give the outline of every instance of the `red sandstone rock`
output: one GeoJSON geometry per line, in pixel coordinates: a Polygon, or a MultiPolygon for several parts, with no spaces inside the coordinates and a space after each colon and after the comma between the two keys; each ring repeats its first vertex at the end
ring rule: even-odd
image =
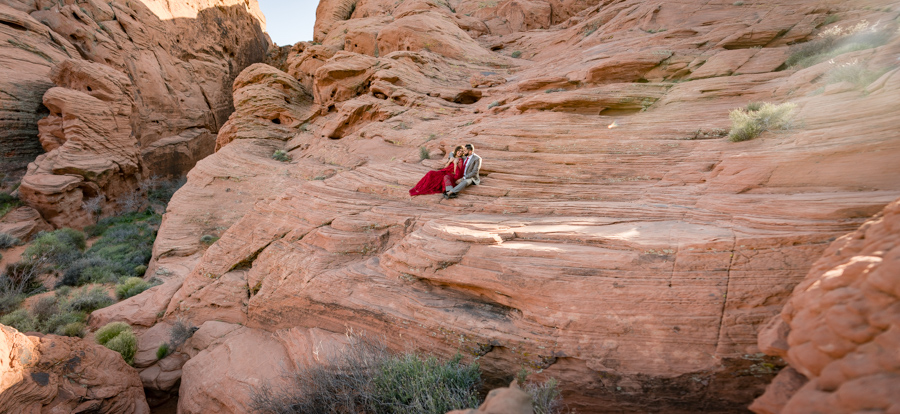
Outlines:
{"type": "Polygon", "coordinates": [[[7,413],[55,412],[76,413],[88,411],[100,413],[150,413],[136,370],[126,364],[121,355],[100,345],[78,338],[36,334],[28,337],[12,328],[0,325],[0,408],[0,412],[7,413]]]}
{"type": "Polygon", "coordinates": [[[824,413],[848,413],[870,410],[890,412],[900,407],[897,391],[900,377],[900,357],[896,352],[900,343],[897,323],[900,318],[900,228],[900,202],[894,202],[855,232],[841,237],[829,246],[823,257],[816,262],[805,280],[795,288],[781,315],[788,329],[779,330],[780,336],[789,345],[785,358],[791,366],[785,370],[796,370],[800,374],[787,374],[809,380],[804,386],[794,378],[788,386],[777,379],[751,407],[756,413],[792,413],[809,412],[811,408],[824,413]]]}
{"type": "Polygon", "coordinates": [[[9,212],[0,219],[0,233],[6,233],[23,241],[27,241],[34,235],[42,231],[48,231],[53,229],[40,215],[37,211],[30,207],[23,206],[15,209],[9,212]]]}
{"type": "Polygon", "coordinates": [[[154,176],[181,175],[200,158],[209,154],[209,134],[217,132],[232,111],[231,82],[244,67],[262,60],[270,42],[262,31],[265,21],[255,1],[213,0],[188,0],[181,2],[101,2],[91,1],[75,4],[17,0],[0,6],[0,20],[6,23],[0,29],[0,42],[9,46],[0,51],[3,90],[10,93],[0,97],[0,110],[17,115],[0,120],[4,135],[0,147],[4,160],[1,172],[17,179],[24,173],[24,164],[34,160],[42,145],[46,151],[58,150],[67,140],[108,139],[114,143],[109,149],[86,144],[78,156],[70,149],[46,156],[30,174],[22,191],[23,199],[55,226],[83,226],[95,219],[80,208],[83,199],[101,197],[103,214],[117,212],[116,199],[136,189],[139,180],[154,176]],[[133,155],[108,155],[122,149],[122,135],[139,144],[126,143],[129,153],[144,150],[149,157],[173,139],[195,139],[177,150],[185,160],[161,164],[155,159],[142,166],[137,160],[129,160],[118,167],[109,166],[133,155]],[[85,91],[86,87],[98,88],[117,76],[128,80],[123,90],[85,91]],[[89,71],[79,70],[65,72],[78,75],[58,77],[49,71],[59,65],[89,67],[91,63],[98,65],[89,71]],[[120,175],[104,185],[87,176],[81,185],[71,179],[76,175],[120,175]],[[86,95],[127,110],[101,114],[101,106],[86,95]],[[81,133],[64,126],[64,116],[79,118],[81,133]],[[40,143],[35,139],[37,119],[46,116],[41,97],[52,114],[41,122],[40,143]],[[111,130],[109,122],[114,117],[120,117],[111,130]],[[67,90],[50,89],[53,83],[67,90]],[[76,91],[89,92],[85,95],[72,94],[76,91]]]}
{"type": "Polygon", "coordinates": [[[507,388],[499,388],[491,390],[486,397],[484,402],[476,409],[462,410],[457,410],[446,413],[448,414],[474,414],[478,413],[497,414],[532,414],[533,412],[531,397],[527,393],[514,386],[507,388]]]}

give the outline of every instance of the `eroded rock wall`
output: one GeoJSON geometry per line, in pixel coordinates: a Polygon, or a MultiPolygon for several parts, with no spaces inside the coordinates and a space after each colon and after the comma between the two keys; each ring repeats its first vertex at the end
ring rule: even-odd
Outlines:
{"type": "Polygon", "coordinates": [[[0,4],[0,52],[4,94],[0,99],[2,135],[3,172],[15,178],[23,176],[25,164],[34,161],[23,184],[22,199],[56,226],[82,226],[94,219],[93,213],[82,208],[83,201],[100,196],[103,215],[120,211],[121,198],[139,190],[139,184],[151,177],[166,179],[181,175],[214,149],[215,135],[233,111],[231,84],[242,68],[263,60],[271,43],[264,31],[265,21],[255,1],[168,1],[58,2],[39,0],[0,4]],[[110,90],[104,89],[109,82],[115,84],[110,90]]]}
{"type": "MultiPolygon", "coordinates": [[[[778,313],[828,245],[900,197],[900,147],[895,135],[900,75],[894,62],[900,43],[887,3],[863,7],[838,3],[770,1],[755,4],[627,1],[571,2],[572,10],[543,12],[541,2],[499,1],[496,8],[532,10],[534,19],[510,29],[495,29],[490,17],[467,15],[465,2],[320,2],[315,44],[295,44],[278,68],[254,64],[235,82],[235,111],[214,155],[199,162],[171,203],[161,225],[148,274],[168,280],[164,285],[94,314],[101,321],[130,320],[149,328],[183,317],[198,326],[215,322],[260,332],[227,342],[205,342],[207,355],[236,355],[253,340],[268,351],[258,357],[258,377],[278,381],[269,368],[298,355],[271,337],[295,330],[340,333],[350,328],[383,335],[394,350],[416,349],[447,356],[459,351],[480,363],[491,386],[504,386],[522,366],[560,379],[569,405],[584,412],[733,412],[745,409],[786,362],[763,353],[757,343],[759,327],[778,313]],[[454,147],[468,141],[484,159],[481,184],[448,201],[438,195],[409,198],[407,190],[454,147]],[[835,25],[852,26],[880,20],[889,34],[886,43],[843,54],[806,68],[785,66],[793,43],[806,43],[835,25]],[[795,126],[740,143],[728,142],[729,111],[755,101],[796,103],[795,126]],[[829,72],[847,63],[883,73],[865,86],[829,83],[829,72]],[[220,238],[209,247],[200,241],[203,234],[220,238]],[[416,25],[434,20],[433,31],[416,25]],[[273,159],[279,149],[291,157],[273,159]]],[[[170,392],[173,376],[180,375],[183,412],[244,410],[249,397],[236,387],[213,389],[194,359],[176,364],[147,362],[145,386],[170,392]]],[[[220,378],[244,378],[255,368],[239,363],[216,370],[220,378]]]]}

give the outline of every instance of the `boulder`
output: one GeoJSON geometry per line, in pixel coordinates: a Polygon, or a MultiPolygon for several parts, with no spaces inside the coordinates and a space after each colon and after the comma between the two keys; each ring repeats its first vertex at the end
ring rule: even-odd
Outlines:
{"type": "Polygon", "coordinates": [[[137,371],[126,363],[120,354],[102,346],[80,338],[35,334],[25,335],[9,327],[0,325],[0,406],[3,413],[35,413],[50,409],[54,412],[81,412],[146,414],[150,412],[137,371]]]}

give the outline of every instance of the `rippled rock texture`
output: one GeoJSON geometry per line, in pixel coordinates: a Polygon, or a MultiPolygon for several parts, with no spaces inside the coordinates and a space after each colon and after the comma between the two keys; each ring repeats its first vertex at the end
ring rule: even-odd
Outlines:
{"type": "Polygon", "coordinates": [[[271,63],[249,66],[234,83],[235,111],[217,138],[217,153],[198,162],[163,218],[148,274],[167,283],[94,314],[103,321],[124,320],[147,328],[140,336],[148,353],[164,324],[181,318],[211,332],[175,361],[146,362],[144,386],[168,393],[181,375],[179,408],[186,413],[247,411],[249,385],[278,378],[273,367],[315,361],[309,337],[330,348],[347,328],[382,335],[394,350],[415,349],[446,356],[459,352],[481,364],[490,387],[505,386],[521,367],[560,379],[568,405],[582,412],[735,412],[747,408],[786,362],[779,356],[767,356],[756,343],[760,327],[778,313],[828,245],[900,197],[900,142],[896,138],[900,81],[895,15],[884,2],[862,8],[841,2],[545,1],[427,1],[327,0],[319,3],[314,43],[299,43],[271,63]],[[457,146],[468,141],[483,158],[482,184],[449,201],[437,195],[409,198],[407,190],[457,146]],[[785,65],[795,43],[806,43],[833,26],[851,26],[876,21],[890,33],[886,44],[845,53],[806,68],[785,65]],[[755,101],[796,103],[794,127],[737,143],[728,141],[729,111],[755,101]],[[844,64],[857,64],[882,75],[863,86],[830,84],[830,71],[844,64]],[[213,387],[211,378],[225,378],[228,386],[213,387]],[[289,336],[304,344],[291,349],[289,336]]]}
{"type": "Polygon", "coordinates": [[[140,184],[151,177],[167,178],[183,174],[214,149],[215,135],[233,111],[231,83],[244,67],[263,60],[270,44],[256,1],[223,0],[72,2],[14,0],[0,5],[0,89],[0,153],[3,158],[1,173],[10,178],[24,178],[20,197],[54,226],[85,226],[97,217],[82,204],[89,199],[98,199],[102,216],[121,211],[124,198],[141,189],[140,184]]]}

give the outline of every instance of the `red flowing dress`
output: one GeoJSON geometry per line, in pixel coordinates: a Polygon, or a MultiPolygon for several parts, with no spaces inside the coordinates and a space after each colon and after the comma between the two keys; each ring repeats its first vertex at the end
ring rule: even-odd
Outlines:
{"type": "Polygon", "coordinates": [[[442,193],[446,187],[455,185],[455,181],[463,176],[464,172],[464,164],[463,160],[459,160],[455,169],[453,162],[443,169],[430,171],[408,192],[412,196],[442,193]]]}

